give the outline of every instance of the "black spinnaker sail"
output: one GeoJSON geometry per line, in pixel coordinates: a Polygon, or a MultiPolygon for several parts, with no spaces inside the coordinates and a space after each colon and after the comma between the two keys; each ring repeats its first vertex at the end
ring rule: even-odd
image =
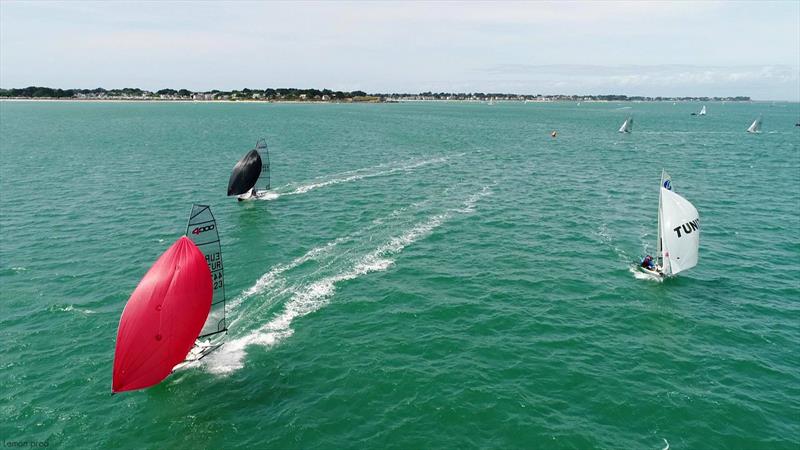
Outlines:
{"type": "Polygon", "coordinates": [[[254,149],[249,152],[241,159],[237,163],[234,167],[230,177],[227,195],[230,196],[235,195],[239,195],[247,193],[255,186],[261,174],[263,165],[258,150],[254,149]]]}
{"type": "Polygon", "coordinates": [[[268,149],[266,141],[264,138],[257,140],[256,147],[245,155],[235,166],[229,179],[228,196],[246,194],[261,187],[255,185],[262,184],[264,190],[270,190],[270,162],[268,149]]]}

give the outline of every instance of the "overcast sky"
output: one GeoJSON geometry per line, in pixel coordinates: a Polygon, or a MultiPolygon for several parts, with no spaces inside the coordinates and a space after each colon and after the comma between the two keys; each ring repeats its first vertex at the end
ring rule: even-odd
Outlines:
{"type": "Polygon", "coordinates": [[[167,87],[197,90],[284,87],[308,87],[375,92],[413,92],[432,91],[650,95],[654,96],[747,95],[764,100],[800,100],[800,1],[758,2],[519,2],[510,3],[274,2],[16,2],[0,0],[0,88],[39,85],[64,88],[137,87],[153,90],[167,87]]]}

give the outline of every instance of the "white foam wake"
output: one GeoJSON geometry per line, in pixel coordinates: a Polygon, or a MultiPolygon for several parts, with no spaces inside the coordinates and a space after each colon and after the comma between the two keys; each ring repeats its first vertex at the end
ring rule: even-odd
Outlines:
{"type": "Polygon", "coordinates": [[[629,271],[633,274],[634,278],[641,280],[645,280],[659,282],[663,282],[664,278],[659,276],[643,272],[634,266],[629,267],[629,271]]]}
{"type": "Polygon", "coordinates": [[[381,226],[387,221],[392,221],[403,214],[410,208],[418,208],[430,202],[430,200],[425,200],[415,203],[407,207],[400,208],[394,211],[385,217],[374,219],[370,226],[349,235],[340,237],[319,247],[313,248],[301,256],[286,264],[279,264],[271,269],[257,280],[255,284],[227,303],[228,308],[233,312],[245,300],[255,295],[261,294],[267,290],[285,282],[281,275],[286,272],[298,267],[309,261],[315,261],[328,254],[338,245],[353,240],[359,236],[369,232],[377,227],[381,226]]]}
{"type": "Polygon", "coordinates": [[[418,168],[433,164],[442,163],[448,160],[447,156],[429,159],[412,161],[403,163],[387,163],[368,168],[345,172],[315,181],[300,185],[291,189],[291,185],[284,187],[292,190],[284,191],[280,190],[275,193],[275,198],[286,195],[298,195],[306,193],[312,190],[329,186],[371,178],[391,175],[396,173],[412,171],[418,168]]]}
{"type": "MultiPolygon", "coordinates": [[[[223,348],[204,359],[205,366],[210,372],[218,374],[227,374],[243,367],[247,347],[252,345],[271,346],[292,335],[291,323],[296,319],[316,311],[328,304],[335,291],[337,284],[373,272],[385,271],[395,263],[392,257],[400,253],[408,246],[426,237],[457,213],[468,213],[473,211],[479,199],[492,193],[488,186],[465,200],[459,207],[434,215],[399,234],[388,239],[381,245],[357,260],[343,271],[308,284],[291,289],[292,293],[284,308],[266,324],[242,337],[228,341],[223,348]]],[[[274,283],[278,274],[297,266],[321,253],[331,251],[339,242],[333,241],[325,246],[315,249],[286,265],[279,266],[265,274],[256,284],[240,296],[242,299],[263,291],[270,283],[274,283]]]]}
{"type": "Polygon", "coordinates": [[[234,309],[243,301],[252,296],[262,292],[275,284],[280,280],[279,276],[285,272],[295,268],[311,260],[315,259],[319,256],[328,253],[346,238],[339,238],[322,246],[314,248],[287,264],[283,264],[276,266],[258,279],[254,285],[249,288],[240,295],[230,301],[227,307],[234,309]]]}

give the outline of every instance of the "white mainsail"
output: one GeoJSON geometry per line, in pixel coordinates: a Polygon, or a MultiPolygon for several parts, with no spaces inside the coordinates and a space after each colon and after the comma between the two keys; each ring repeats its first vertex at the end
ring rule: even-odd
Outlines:
{"type": "Polygon", "coordinates": [[[662,268],[664,275],[675,275],[680,272],[694,267],[698,262],[700,233],[699,224],[699,215],[696,209],[691,203],[662,184],[660,196],[659,225],[661,247],[661,255],[663,259],[662,268]]]}
{"type": "Polygon", "coordinates": [[[703,105],[700,112],[699,113],[700,116],[703,116],[707,114],[706,106],[704,105],[703,105]]]}
{"type": "Polygon", "coordinates": [[[632,131],[633,119],[632,117],[628,117],[622,125],[619,130],[620,133],[629,133],[632,131]]]}
{"type": "Polygon", "coordinates": [[[760,115],[751,125],[747,130],[747,132],[752,133],[759,133],[761,128],[762,117],[761,119],[760,115]]]}

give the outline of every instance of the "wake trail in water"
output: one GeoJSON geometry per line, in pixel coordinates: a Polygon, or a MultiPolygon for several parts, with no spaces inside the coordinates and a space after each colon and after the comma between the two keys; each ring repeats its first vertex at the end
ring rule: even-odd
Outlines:
{"type": "MultiPolygon", "coordinates": [[[[345,241],[353,241],[370,230],[381,225],[383,221],[375,220],[363,230],[352,235],[338,239],[315,249],[287,264],[277,266],[259,279],[256,284],[241,295],[237,305],[245,298],[268,292],[274,297],[284,293],[289,296],[282,309],[263,325],[241,337],[229,340],[221,349],[203,360],[204,366],[209,372],[217,374],[228,374],[243,367],[247,348],[253,345],[267,347],[275,345],[293,334],[292,323],[296,319],[319,310],[329,303],[334,295],[337,284],[374,272],[385,271],[394,264],[394,257],[410,245],[428,236],[454,216],[474,211],[479,200],[493,192],[486,186],[457,205],[412,224],[402,231],[384,240],[382,244],[345,264],[343,269],[328,275],[316,273],[317,278],[286,287],[287,281],[281,278],[281,274],[310,260],[327,254],[329,258],[341,259],[341,255],[334,255],[332,251],[345,241]],[[276,290],[277,284],[284,284],[276,290]]],[[[404,209],[393,212],[394,216],[401,216],[404,209]]]]}
{"type": "MultiPolygon", "coordinates": [[[[614,243],[614,239],[605,224],[601,226],[596,233],[602,243],[609,247],[616,255],[621,263],[627,266],[629,272],[637,279],[650,281],[663,282],[663,278],[661,277],[646,273],[638,269],[638,265],[634,262],[636,259],[614,243]]],[[[644,235],[643,237],[642,245],[645,254],[647,254],[649,245],[648,243],[644,241],[644,235]]]]}
{"type": "MultiPolygon", "coordinates": [[[[388,222],[394,221],[409,210],[421,207],[431,202],[427,199],[396,210],[384,217],[374,219],[371,224],[366,227],[348,235],[340,237],[321,246],[313,248],[301,256],[286,264],[279,264],[260,277],[255,284],[227,303],[232,314],[241,305],[243,301],[255,295],[261,294],[277,285],[285,285],[285,279],[281,276],[286,272],[296,268],[310,261],[317,261],[331,253],[340,244],[351,242],[381,226],[388,222]]],[[[231,322],[235,322],[235,317],[231,322]]]]}
{"type": "Polygon", "coordinates": [[[621,262],[627,263],[631,261],[632,257],[614,243],[614,240],[610,232],[605,224],[602,224],[598,230],[595,234],[599,237],[600,241],[614,251],[617,256],[621,262]]]}
{"type": "Polygon", "coordinates": [[[300,195],[319,188],[366,179],[387,176],[403,172],[409,172],[425,166],[439,164],[446,162],[449,158],[462,156],[466,153],[460,153],[449,156],[443,156],[429,159],[386,163],[367,168],[352,170],[320,178],[304,184],[289,184],[269,192],[269,194],[258,199],[263,200],[274,200],[283,196],[300,195]]]}

